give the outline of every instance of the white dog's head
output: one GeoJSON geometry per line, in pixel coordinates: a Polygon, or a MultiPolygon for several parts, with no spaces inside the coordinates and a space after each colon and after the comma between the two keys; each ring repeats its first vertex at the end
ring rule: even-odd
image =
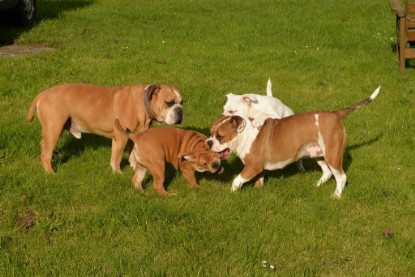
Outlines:
{"type": "Polygon", "coordinates": [[[227,99],[227,101],[223,108],[224,108],[224,110],[223,115],[227,116],[238,115],[244,117],[248,117],[250,116],[250,112],[251,106],[253,103],[258,103],[258,101],[255,95],[249,94],[241,95],[237,95],[230,93],[226,95],[227,99]]]}

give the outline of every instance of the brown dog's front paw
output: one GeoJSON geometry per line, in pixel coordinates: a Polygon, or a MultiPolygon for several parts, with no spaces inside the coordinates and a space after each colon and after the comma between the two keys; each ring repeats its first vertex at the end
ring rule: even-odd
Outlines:
{"type": "Polygon", "coordinates": [[[196,184],[193,184],[189,183],[188,186],[190,189],[198,189],[199,187],[196,182],[196,184]]]}
{"type": "Polygon", "coordinates": [[[162,196],[166,196],[170,195],[168,192],[163,189],[154,189],[154,190],[158,195],[162,196]]]}

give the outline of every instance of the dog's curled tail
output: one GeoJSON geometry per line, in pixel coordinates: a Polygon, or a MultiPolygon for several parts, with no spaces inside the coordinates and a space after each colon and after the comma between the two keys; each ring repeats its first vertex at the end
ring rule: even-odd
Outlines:
{"type": "Polygon", "coordinates": [[[357,109],[367,105],[373,101],[376,98],[380,91],[381,86],[379,86],[372,94],[370,97],[351,106],[344,109],[335,111],[340,117],[342,119],[346,117],[348,115],[353,111],[357,109]]]}
{"type": "Polygon", "coordinates": [[[129,137],[130,133],[128,130],[127,128],[127,130],[123,128],[119,120],[120,119],[115,119],[115,122],[114,123],[117,129],[122,133],[128,137],[129,137]]]}
{"type": "Polygon", "coordinates": [[[37,108],[38,99],[39,95],[37,95],[34,100],[33,100],[29,109],[26,116],[26,120],[29,122],[33,121],[35,112],[36,112],[37,108]]]}
{"type": "Polygon", "coordinates": [[[266,92],[267,96],[273,96],[272,91],[272,84],[270,78],[269,78],[267,82],[266,92]]]}

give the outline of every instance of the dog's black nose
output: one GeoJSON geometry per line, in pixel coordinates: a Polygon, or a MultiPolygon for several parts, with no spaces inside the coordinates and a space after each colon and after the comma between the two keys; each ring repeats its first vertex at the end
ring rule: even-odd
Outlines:
{"type": "Polygon", "coordinates": [[[175,110],[177,118],[176,124],[181,124],[183,120],[183,109],[180,107],[176,107],[175,110]]]}
{"type": "Polygon", "coordinates": [[[213,143],[213,141],[211,140],[207,140],[206,142],[210,149],[211,147],[212,149],[213,143]]]}
{"type": "Polygon", "coordinates": [[[183,115],[183,109],[180,107],[176,107],[176,112],[178,116],[182,117],[183,115]]]}
{"type": "Polygon", "coordinates": [[[213,163],[212,164],[212,168],[216,170],[220,168],[221,164],[219,162],[215,162],[213,163]]]}

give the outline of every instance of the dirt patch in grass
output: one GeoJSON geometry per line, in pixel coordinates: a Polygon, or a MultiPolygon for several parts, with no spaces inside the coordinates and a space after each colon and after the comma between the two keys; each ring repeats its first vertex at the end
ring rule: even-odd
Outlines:
{"type": "Polygon", "coordinates": [[[35,53],[38,53],[46,51],[51,51],[56,50],[53,48],[36,45],[20,45],[10,44],[12,45],[8,45],[0,46],[0,58],[5,57],[14,57],[19,55],[35,53]]]}

